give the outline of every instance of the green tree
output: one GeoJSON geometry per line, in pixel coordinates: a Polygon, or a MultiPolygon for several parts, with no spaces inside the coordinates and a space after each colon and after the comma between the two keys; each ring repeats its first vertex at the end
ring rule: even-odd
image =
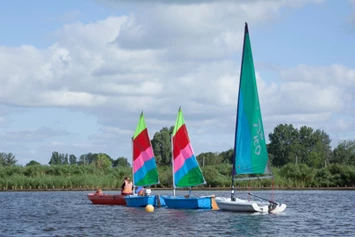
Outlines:
{"type": "Polygon", "coordinates": [[[11,153],[7,153],[1,152],[0,155],[0,166],[12,166],[16,164],[17,160],[16,160],[14,155],[11,153]]]}
{"type": "Polygon", "coordinates": [[[77,159],[75,155],[71,154],[69,157],[69,163],[72,165],[77,164],[77,159]]]}
{"type": "Polygon", "coordinates": [[[151,142],[154,151],[156,162],[159,165],[171,165],[171,156],[172,158],[171,149],[171,137],[173,130],[174,126],[173,126],[169,129],[166,127],[162,128],[160,131],[155,133],[153,138],[151,142]]]}
{"type": "Polygon", "coordinates": [[[102,153],[98,153],[100,154],[97,154],[95,162],[93,162],[97,168],[101,170],[105,170],[111,167],[112,167],[112,163],[110,157],[106,154],[102,153]]]}
{"type": "Polygon", "coordinates": [[[298,149],[300,156],[300,162],[308,164],[311,163],[310,158],[310,153],[315,150],[315,146],[316,140],[314,135],[313,137],[313,128],[305,126],[302,126],[299,131],[299,141],[300,147],[299,145],[298,149]]]}
{"type": "Polygon", "coordinates": [[[65,164],[69,164],[68,154],[62,153],[58,153],[57,151],[53,151],[55,152],[52,152],[52,154],[51,158],[49,162],[50,165],[56,165],[65,164]]]}
{"type": "Polygon", "coordinates": [[[69,158],[67,153],[65,154],[63,154],[63,164],[69,164],[69,158]]]}
{"type": "Polygon", "coordinates": [[[355,165],[355,140],[342,140],[334,150],[333,153],[333,159],[330,161],[333,163],[345,164],[350,165],[355,165]]]}
{"type": "Polygon", "coordinates": [[[93,153],[89,152],[91,153],[84,154],[80,156],[78,164],[81,165],[86,165],[90,164],[95,161],[97,154],[93,153]]]}
{"type": "Polygon", "coordinates": [[[317,129],[313,135],[317,137],[317,143],[320,143],[320,146],[318,146],[317,150],[322,153],[323,154],[321,154],[324,159],[324,166],[326,166],[329,162],[331,158],[332,154],[331,141],[332,141],[329,136],[325,131],[317,129]]]}
{"type": "Polygon", "coordinates": [[[203,167],[206,165],[215,165],[220,164],[222,163],[222,159],[219,157],[217,153],[209,152],[205,152],[207,153],[202,153],[197,156],[196,158],[199,163],[200,166],[203,167]]]}
{"type": "MultiPolygon", "coordinates": [[[[283,166],[288,163],[293,161],[291,155],[292,151],[296,151],[298,144],[299,133],[297,129],[292,126],[294,125],[281,124],[274,128],[273,133],[270,133],[269,136],[270,143],[268,146],[268,152],[272,155],[273,159],[272,160],[272,164],[277,167],[283,166]]],[[[297,159],[297,154],[292,155],[297,159]]],[[[294,162],[297,163],[295,159],[294,162]]]]}
{"type": "Polygon", "coordinates": [[[53,151],[55,152],[52,152],[52,154],[51,158],[49,162],[50,165],[55,165],[62,164],[62,160],[60,155],[57,151],[53,151]]]}
{"type": "Polygon", "coordinates": [[[128,158],[122,157],[120,157],[118,158],[112,162],[113,167],[130,167],[130,165],[127,159],[128,158]]]}
{"type": "Polygon", "coordinates": [[[220,154],[218,155],[222,163],[228,163],[232,164],[233,163],[233,159],[234,149],[229,149],[229,150],[221,152],[222,153],[218,153],[220,154]]]}
{"type": "Polygon", "coordinates": [[[30,162],[26,164],[26,168],[28,166],[41,165],[39,162],[32,160],[30,162]]]}

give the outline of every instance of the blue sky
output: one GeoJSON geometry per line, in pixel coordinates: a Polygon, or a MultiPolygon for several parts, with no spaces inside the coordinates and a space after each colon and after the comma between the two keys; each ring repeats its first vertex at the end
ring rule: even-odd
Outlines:
{"type": "Polygon", "coordinates": [[[90,152],[105,152],[115,159],[123,155],[131,160],[130,138],[138,121],[140,111],[144,111],[151,138],[160,128],[174,125],[178,106],[182,106],[194,149],[197,154],[209,151],[221,152],[232,147],[244,21],[248,22],[258,78],[258,84],[266,135],[279,123],[291,123],[298,127],[304,125],[324,130],[331,136],[333,148],[341,139],[355,139],[355,63],[354,56],[355,28],[355,1],[306,0],[302,1],[269,0],[265,1],[219,1],[203,0],[183,1],[177,4],[160,1],[116,1],[108,0],[86,1],[5,1],[0,9],[0,112],[0,152],[13,152],[21,165],[26,165],[31,159],[47,165],[53,151],[78,155],[90,152]]]}

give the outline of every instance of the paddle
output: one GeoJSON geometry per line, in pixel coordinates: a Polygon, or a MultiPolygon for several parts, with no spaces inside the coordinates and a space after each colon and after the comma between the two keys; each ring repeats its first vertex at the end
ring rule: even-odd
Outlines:
{"type": "Polygon", "coordinates": [[[219,208],[215,200],[215,195],[211,195],[211,204],[212,210],[219,210],[219,208]]]}
{"type": "Polygon", "coordinates": [[[250,193],[247,194],[258,198],[259,198],[259,199],[267,201],[272,204],[277,205],[278,205],[278,203],[271,201],[261,197],[255,195],[250,193]]]}

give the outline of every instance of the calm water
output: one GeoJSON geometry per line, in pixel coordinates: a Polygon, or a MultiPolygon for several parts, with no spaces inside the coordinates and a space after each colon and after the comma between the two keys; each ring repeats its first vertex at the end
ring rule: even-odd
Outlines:
{"type": "MultiPolygon", "coordinates": [[[[203,210],[176,210],[164,208],[156,208],[153,213],[147,213],[144,208],[131,208],[120,206],[92,205],[85,195],[89,192],[0,192],[0,236],[92,236],[96,235],[107,236],[212,236],[343,236],[355,236],[355,191],[275,191],[275,201],[282,201],[289,206],[283,214],[253,214],[203,210]]],[[[221,196],[229,196],[229,191],[192,191],[196,195],[204,195],[213,194],[221,196]]],[[[256,191],[252,193],[270,199],[270,191],[256,191]]],[[[239,198],[247,198],[246,191],[237,192],[239,198]]],[[[162,191],[154,193],[165,194],[170,194],[171,192],[162,191]]],[[[187,194],[187,192],[182,192],[178,194],[187,194]]]]}

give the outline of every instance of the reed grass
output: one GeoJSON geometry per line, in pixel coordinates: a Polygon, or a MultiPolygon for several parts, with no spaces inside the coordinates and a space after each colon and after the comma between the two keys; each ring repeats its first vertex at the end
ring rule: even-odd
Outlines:
{"type": "MultiPolygon", "coordinates": [[[[12,166],[8,167],[0,166],[0,190],[11,190],[62,189],[94,189],[99,187],[106,189],[120,189],[124,176],[132,177],[132,170],[128,167],[120,167],[110,168],[103,170],[90,165],[56,165],[52,166],[44,165],[24,166],[12,166]]],[[[272,180],[266,179],[251,181],[240,181],[235,184],[236,187],[250,188],[265,188],[274,186],[276,188],[295,188],[318,187],[354,187],[355,183],[355,166],[350,166],[335,164],[329,165],[328,167],[319,169],[311,168],[303,164],[297,165],[293,164],[289,164],[281,168],[273,168],[274,184],[272,184],[272,180]]],[[[221,164],[202,167],[202,171],[207,183],[204,187],[230,187],[231,183],[231,170],[232,166],[229,164],[221,164]]],[[[172,171],[170,166],[160,166],[158,168],[160,183],[154,186],[158,188],[172,188],[172,171]]]]}

